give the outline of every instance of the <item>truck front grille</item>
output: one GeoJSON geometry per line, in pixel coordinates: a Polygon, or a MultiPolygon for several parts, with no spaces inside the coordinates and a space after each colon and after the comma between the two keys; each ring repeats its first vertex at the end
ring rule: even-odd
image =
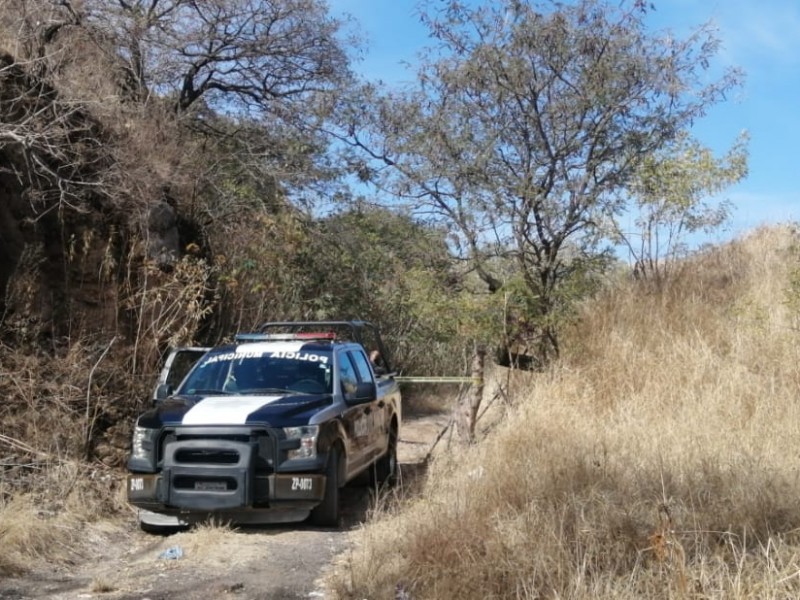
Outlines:
{"type": "Polygon", "coordinates": [[[213,449],[182,449],[175,453],[175,459],[176,463],[185,464],[235,464],[239,462],[239,452],[231,450],[213,449]]]}

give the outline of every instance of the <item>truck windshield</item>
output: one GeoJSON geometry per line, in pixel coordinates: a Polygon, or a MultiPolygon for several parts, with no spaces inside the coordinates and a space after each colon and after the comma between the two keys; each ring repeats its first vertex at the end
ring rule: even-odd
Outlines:
{"type": "Polygon", "coordinates": [[[307,350],[295,342],[275,342],[243,345],[232,348],[210,351],[195,366],[178,390],[178,394],[218,394],[223,395],[296,393],[313,394],[331,393],[332,385],[332,352],[328,349],[321,349],[317,346],[307,350]]]}

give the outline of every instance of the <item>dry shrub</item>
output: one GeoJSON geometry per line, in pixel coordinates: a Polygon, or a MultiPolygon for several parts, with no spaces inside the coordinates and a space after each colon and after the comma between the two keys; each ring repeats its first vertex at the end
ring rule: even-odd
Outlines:
{"type": "Polygon", "coordinates": [[[102,578],[95,578],[92,582],[89,590],[93,593],[101,593],[99,594],[114,592],[117,588],[115,584],[109,580],[102,578]]]}
{"type": "Polygon", "coordinates": [[[87,337],[53,354],[41,354],[0,346],[0,394],[4,399],[0,411],[0,573],[12,573],[29,568],[39,560],[61,563],[90,552],[87,529],[104,518],[127,513],[122,483],[124,475],[111,467],[121,464],[129,443],[129,431],[143,387],[127,373],[125,352],[100,360],[108,344],[87,337]]]}
{"type": "Polygon", "coordinates": [[[211,519],[193,527],[190,531],[184,532],[170,538],[170,545],[178,544],[183,546],[191,557],[196,560],[214,562],[226,562],[235,552],[236,541],[239,535],[227,522],[211,519]]]}
{"type": "Polygon", "coordinates": [[[232,198],[231,212],[222,225],[211,234],[211,241],[222,250],[216,257],[215,267],[218,274],[220,302],[220,329],[228,331],[251,331],[267,320],[293,320],[307,314],[312,301],[304,299],[302,292],[307,278],[314,275],[297,259],[309,245],[308,230],[296,214],[289,211],[280,211],[274,215],[254,209],[243,201],[232,198]]]}
{"type": "Polygon", "coordinates": [[[41,559],[49,561],[65,562],[76,555],[71,549],[70,545],[78,536],[76,525],[73,520],[61,518],[43,518],[37,509],[32,498],[20,495],[0,509],[0,575],[9,575],[21,573],[28,569],[32,560],[41,559]]]}
{"type": "Polygon", "coordinates": [[[800,589],[800,538],[800,484],[794,447],[800,436],[800,405],[796,402],[798,350],[796,333],[786,326],[793,316],[784,302],[789,270],[797,260],[789,230],[767,230],[698,258],[668,287],[659,292],[625,284],[586,307],[583,319],[565,347],[574,349],[526,391],[505,422],[478,445],[435,461],[422,493],[404,507],[375,521],[356,535],[356,547],[343,561],[330,583],[333,595],[348,598],[483,598],[796,597],[800,589]]]}
{"type": "Polygon", "coordinates": [[[132,370],[138,374],[159,364],[162,356],[168,348],[193,344],[203,320],[210,314],[213,308],[211,286],[212,271],[205,260],[186,255],[174,263],[169,271],[165,273],[151,261],[146,261],[128,280],[128,295],[125,308],[134,316],[133,320],[137,328],[132,337],[135,341],[132,356],[132,370]]]}
{"type": "Polygon", "coordinates": [[[230,523],[212,518],[189,529],[169,536],[162,541],[157,549],[159,553],[171,547],[179,546],[184,551],[184,559],[194,565],[207,565],[212,568],[216,568],[222,565],[232,565],[243,564],[252,558],[251,554],[252,548],[247,548],[247,544],[242,542],[243,536],[249,536],[251,533],[243,533],[231,527],[230,523]]]}
{"type": "MultiPolygon", "coordinates": [[[[121,465],[121,453],[127,450],[132,421],[147,400],[154,378],[154,372],[132,374],[130,367],[130,349],[123,343],[111,344],[115,336],[99,335],[81,339],[59,349],[56,354],[35,354],[25,348],[15,349],[0,345],[0,392],[6,400],[0,408],[0,457],[6,457],[5,468],[18,469],[17,462],[56,463],[101,458],[107,466],[121,465]]],[[[6,481],[15,479],[16,472],[7,474],[6,481]]]]}

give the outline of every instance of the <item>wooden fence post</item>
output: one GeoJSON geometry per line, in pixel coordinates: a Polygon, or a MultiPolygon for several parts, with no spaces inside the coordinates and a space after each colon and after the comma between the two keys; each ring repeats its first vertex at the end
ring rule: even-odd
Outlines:
{"type": "Polygon", "coordinates": [[[467,393],[459,396],[456,408],[456,420],[459,436],[464,442],[471,443],[474,439],[475,429],[478,413],[483,395],[486,351],[484,347],[476,343],[471,366],[471,384],[467,393]]]}

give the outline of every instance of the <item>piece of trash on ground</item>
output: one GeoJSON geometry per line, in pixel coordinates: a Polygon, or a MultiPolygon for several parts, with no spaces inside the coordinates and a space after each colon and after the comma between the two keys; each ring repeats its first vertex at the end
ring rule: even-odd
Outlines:
{"type": "Polygon", "coordinates": [[[181,546],[174,546],[169,548],[164,551],[159,555],[159,559],[174,560],[180,559],[183,555],[183,551],[181,546]]]}

